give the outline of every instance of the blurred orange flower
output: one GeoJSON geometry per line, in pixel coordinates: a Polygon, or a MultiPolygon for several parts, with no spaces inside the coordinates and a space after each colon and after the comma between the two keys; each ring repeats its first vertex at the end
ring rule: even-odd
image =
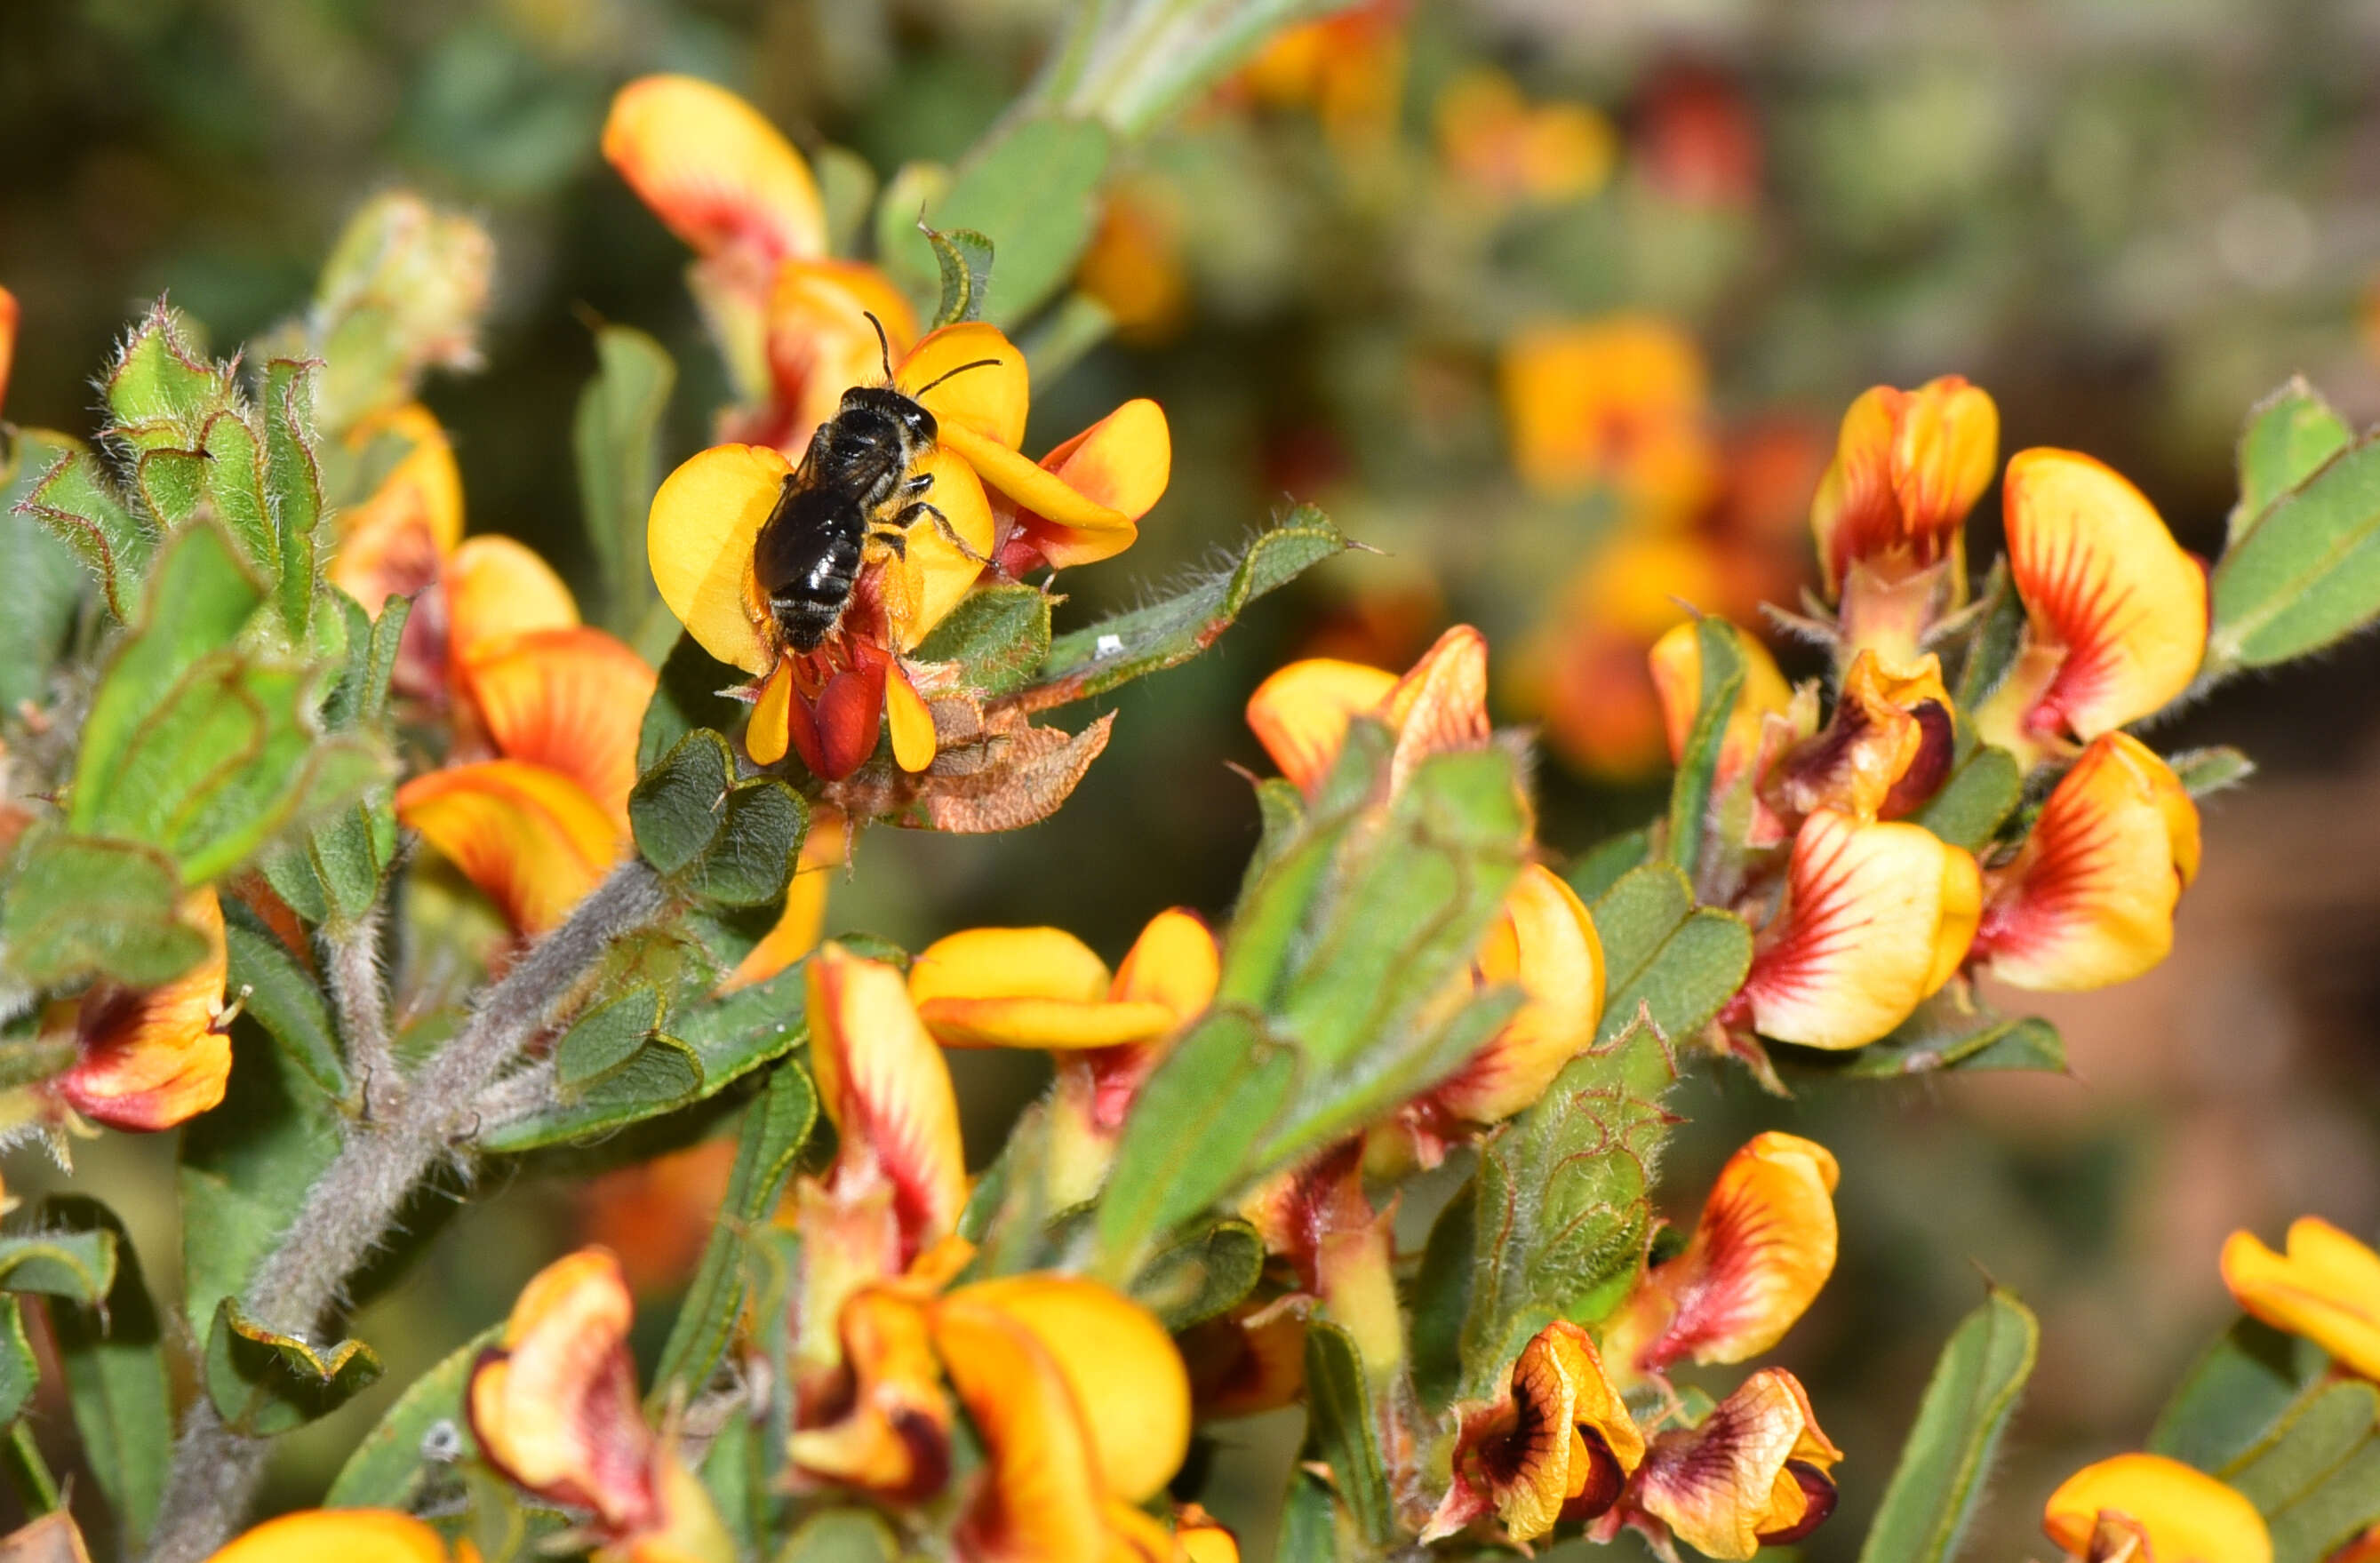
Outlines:
{"type": "Polygon", "coordinates": [[[1607,117],[1587,104],[1565,102],[1531,104],[1510,76],[1492,67],[1475,67],[1463,71],[1440,91],[1434,111],[1439,158],[1463,192],[1500,203],[1526,202],[1551,204],[1592,195],[1609,181],[1618,155],[1618,134],[1607,117]]]}
{"type": "Polygon", "coordinates": [[[1523,481],[1539,492],[1564,498],[1603,489],[1619,500],[1623,524],[1671,528],[1685,522],[1714,495],[1718,479],[1718,453],[1710,425],[1705,362],[1694,339],[1668,320],[1649,315],[1615,315],[1591,321],[1547,323],[1519,332],[1504,347],[1500,373],[1512,458],[1523,481]]]}
{"type": "Polygon", "coordinates": [[[1376,152],[1394,133],[1403,89],[1407,53],[1404,30],[1409,0],[1362,0],[1330,16],[1281,30],[1225,86],[1220,95],[1273,108],[1305,108],[1316,115],[1332,146],[1344,156],[1376,152]]]}
{"type": "Polygon", "coordinates": [[[2242,1310],[2274,1327],[2307,1338],[2331,1355],[2343,1370],[2380,1381],[2380,1254],[2326,1221],[2305,1216],[2290,1224],[2283,1254],[2274,1253],[2245,1230],[2232,1233],[2222,1249],[2221,1266],[2225,1283],[2242,1310]]]}

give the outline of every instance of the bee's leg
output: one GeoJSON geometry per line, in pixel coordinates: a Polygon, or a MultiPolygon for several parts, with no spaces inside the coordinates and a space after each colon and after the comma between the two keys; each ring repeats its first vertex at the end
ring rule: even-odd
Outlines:
{"type": "Polygon", "coordinates": [[[900,486],[899,491],[905,495],[923,495],[934,486],[934,476],[930,470],[919,470],[906,479],[900,486]]]}
{"type": "Polygon", "coordinates": [[[906,563],[905,551],[907,539],[905,531],[896,528],[880,527],[868,533],[868,540],[880,543],[901,562],[906,563]]]}
{"type": "Polygon", "coordinates": [[[993,561],[978,551],[957,534],[946,515],[931,503],[920,501],[906,506],[893,516],[892,525],[904,528],[919,516],[931,517],[939,533],[965,559],[975,563],[989,565],[993,561]]]}

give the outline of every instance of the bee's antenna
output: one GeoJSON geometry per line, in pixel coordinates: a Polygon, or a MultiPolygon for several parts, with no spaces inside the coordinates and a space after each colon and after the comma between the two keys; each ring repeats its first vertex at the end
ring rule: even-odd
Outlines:
{"type": "Polygon", "coordinates": [[[984,358],[963,364],[944,372],[912,394],[913,398],[921,396],[944,382],[958,374],[976,368],[998,366],[1002,360],[996,358],[984,358]]]}
{"type": "Polygon", "coordinates": [[[880,343],[880,350],[885,379],[888,385],[892,380],[893,374],[889,353],[889,340],[882,323],[873,312],[864,310],[863,315],[874,329],[880,343]]]}

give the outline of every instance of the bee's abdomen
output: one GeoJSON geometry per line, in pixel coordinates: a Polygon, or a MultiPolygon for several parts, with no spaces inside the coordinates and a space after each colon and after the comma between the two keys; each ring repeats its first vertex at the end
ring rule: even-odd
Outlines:
{"type": "Polygon", "coordinates": [[[853,595],[862,560],[862,548],[857,539],[842,535],[814,537],[810,540],[818,545],[798,569],[771,593],[771,603],[780,628],[792,650],[805,654],[814,649],[835,629],[853,595]]]}

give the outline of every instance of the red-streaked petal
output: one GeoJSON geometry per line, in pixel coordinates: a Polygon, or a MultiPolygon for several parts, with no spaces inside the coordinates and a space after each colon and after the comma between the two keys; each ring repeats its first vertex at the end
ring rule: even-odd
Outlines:
{"type": "Polygon", "coordinates": [[[1458,1532],[1493,1509],[1511,1540],[1524,1544],[1548,1534],[1560,1518],[1592,1519],[1617,1501],[1623,1480],[1642,1463],[1647,1447],[1618,1390],[1610,1383],[1591,1336],[1570,1321],[1556,1321],[1534,1337],[1512,1365],[1506,1398],[1463,1416],[1453,1459],[1454,1484],[1422,1533],[1426,1541],[1458,1532]]]}
{"type": "Polygon", "coordinates": [[[96,983],[71,1005],[79,1061],[55,1082],[59,1096],[86,1118],[112,1127],[139,1133],[167,1129],[215,1106],[223,1099],[231,1065],[229,1038],[213,1028],[225,999],[227,966],[225,929],[216,891],[203,887],[182,898],[178,919],[206,939],[206,953],[187,974],[154,987],[134,988],[106,979],[96,983]]]}
{"type": "Polygon", "coordinates": [[[2051,1540],[2077,1557],[2088,1553],[2103,1517],[2114,1516],[2145,1540],[2149,1550],[2143,1563],[2272,1563],[2273,1543],[2263,1517],[2245,1496],[2215,1478],[2166,1457],[2131,1452],[2085,1466],[2061,1484],[2045,1505],[2044,1530],[2051,1540]]]}
{"type": "Polygon", "coordinates": [[[955,1098],[947,1068],[912,1005],[902,974],[888,964],[863,960],[830,942],[810,961],[808,984],[812,1066],[822,1104],[841,1138],[832,1182],[839,1193],[880,1180],[892,1185],[906,1247],[912,1253],[953,1231],[967,1191],[955,1098]]]}
{"type": "Polygon", "coordinates": [[[1782,1041],[1835,1049],[1860,1048],[1887,1035],[1954,974],[1970,947],[1980,912],[1980,875],[1973,857],[1912,823],[1859,823],[1833,810],[1821,810],[1806,819],[1794,840],[1784,902],[1762,936],[1742,995],[1759,1034],[1782,1041]]]}
{"type": "Polygon", "coordinates": [[[836,415],[843,394],[851,387],[883,381],[885,346],[895,360],[908,352],[919,333],[915,312],[905,295],[877,267],[855,260],[810,260],[789,261],[777,270],[767,313],[767,349],[777,397],[788,420],[780,445],[794,450],[805,449],[814,429],[836,415]],[[881,343],[867,317],[871,314],[881,323],[886,340],[881,343]]]}
{"type": "Polygon", "coordinates": [[[864,1287],[844,1302],[839,1322],[842,1347],[854,1381],[849,1410],[826,1426],[795,1431],[790,1442],[790,1458],[803,1472],[912,1503],[938,1493],[949,1478],[953,1408],[942,1387],[941,1366],[932,1351],[926,1303],[900,1285],[864,1287]]]}
{"type": "Polygon", "coordinates": [[[1772,1367],[1754,1374],[1697,1426],[1662,1433],[1652,1440],[1631,1491],[1631,1499],[1695,1549],[1716,1559],[1750,1559],[1768,1538],[1797,1532],[1811,1516],[1813,1497],[1803,1472],[1830,1489],[1829,1470],[1842,1457],[1816,1426],[1804,1391],[1791,1374],[1772,1367]]]}
{"type": "Polygon", "coordinates": [[[1890,450],[1891,479],[1903,534],[1920,563],[1930,563],[1956,546],[1963,522],[1990,482],[1997,461],[1999,430],[1997,406],[1989,394],[1956,374],[1936,379],[1904,397],[1890,450]]]}
{"type": "Polygon", "coordinates": [[[959,1527],[958,1555],[966,1563],[1110,1563],[1111,1534],[1098,1456],[1066,1379],[1044,1345],[1013,1317],[961,1293],[943,1300],[933,1309],[933,1335],[950,1379],[986,1449],[987,1467],[959,1527]]]}
{"type": "Polygon", "coordinates": [[[780,132],[743,99],[720,87],[690,77],[661,75],[633,80],[615,96],[601,139],[603,154],[650,208],[684,241],[703,256],[737,248],[767,262],[820,256],[826,250],[825,214],[818,190],[806,164],[780,132]]]}
{"type": "Polygon", "coordinates": [[[2017,858],[1986,878],[1985,909],[1973,949],[1978,970],[2021,987],[2036,990],[2073,990],[2108,986],[2138,976],[2161,962],[2173,945],[2173,915],[2181,892],[2194,877],[2200,854],[2200,821],[2194,804],[2167,763],[2127,733],[2110,733],[2094,741],[2052,791],[2017,858]]]}
{"type": "Polygon", "coordinates": [[[1313,659],[1289,664],[1269,676],[1250,697],[1246,710],[1248,725],[1286,779],[1311,796],[1335,763],[1348,727],[1356,716],[1375,711],[1398,685],[1398,676],[1384,670],[1328,659],[1313,659]]]}
{"type": "Polygon", "coordinates": [[[552,567],[528,547],[506,536],[486,535],[466,539],[447,560],[442,576],[446,610],[450,664],[465,664],[482,643],[529,632],[576,626],[580,622],[574,598],[552,567]]]}
{"type": "Polygon", "coordinates": [[[389,595],[411,597],[438,576],[441,563],[462,541],[465,520],[460,472],[445,432],[427,408],[410,402],[365,419],[347,435],[348,447],[361,451],[381,437],[394,435],[411,445],[367,499],[334,516],[337,542],[326,576],[376,617],[389,595]]]}
{"type": "Polygon", "coordinates": [[[1880,384],[1856,397],[1841,420],[1835,456],[1822,478],[1812,505],[1813,530],[1828,593],[1837,593],[1852,560],[1880,554],[1899,542],[1900,508],[1893,488],[1892,455],[1900,413],[1909,394],[1880,384]]]}
{"type": "Polygon", "coordinates": [[[618,860],[627,842],[612,817],[579,783],[554,770],[520,761],[504,759],[435,770],[407,782],[396,791],[395,806],[400,820],[421,835],[495,903],[516,931],[536,934],[557,925],[618,860]]]}
{"type": "Polygon", "coordinates": [[[2180,548],[2149,502],[2122,476],[2090,456],[2055,449],[2030,449],[2010,459],[2004,489],[2009,562],[2037,644],[2064,648],[2053,683],[2022,721],[2032,733],[2070,733],[2085,741],[2155,713],[2187,689],[2203,658],[2209,602],[2202,563],[2180,548]]]}
{"type": "Polygon", "coordinates": [[[1397,736],[1391,774],[1395,786],[1421,761],[1434,755],[1484,748],[1492,734],[1486,707],[1488,685],[1488,648],[1485,636],[1472,625],[1459,624],[1446,631],[1395,685],[1385,701],[1383,715],[1397,736]]]}
{"type": "Polygon", "coordinates": [[[475,706],[493,745],[504,757],[544,766],[577,782],[625,830],[627,795],[636,782],[639,729],[658,675],[624,642],[599,629],[582,626],[537,632],[480,643],[461,668],[475,706]]]}

